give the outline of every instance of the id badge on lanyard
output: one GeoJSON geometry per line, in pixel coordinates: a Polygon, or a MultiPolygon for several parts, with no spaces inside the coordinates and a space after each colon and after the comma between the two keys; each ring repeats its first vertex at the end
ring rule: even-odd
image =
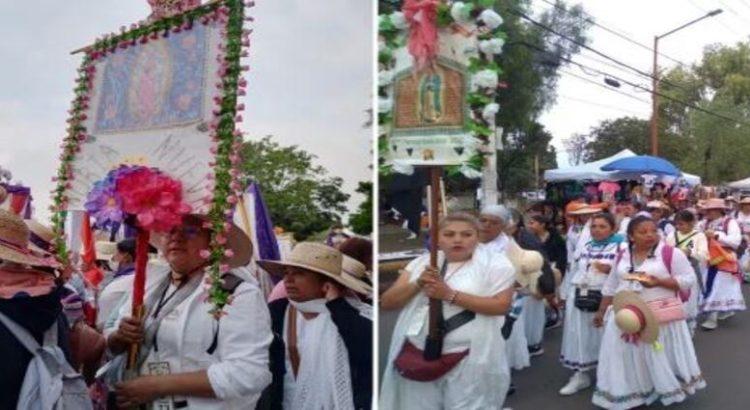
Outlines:
{"type": "MultiPolygon", "coordinates": [[[[167,375],[171,374],[171,371],[169,363],[165,361],[161,362],[151,362],[147,363],[148,371],[149,375],[167,375]]],[[[173,397],[160,397],[153,401],[153,406],[152,404],[154,410],[173,410],[175,409],[173,397]]]]}

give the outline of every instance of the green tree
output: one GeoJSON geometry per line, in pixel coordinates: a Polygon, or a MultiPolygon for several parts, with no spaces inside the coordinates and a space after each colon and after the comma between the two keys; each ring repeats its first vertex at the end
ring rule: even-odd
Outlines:
{"type": "Polygon", "coordinates": [[[373,227],[373,216],[372,212],[373,204],[373,183],[369,181],[361,181],[355,192],[365,195],[366,199],[360,204],[356,212],[350,215],[349,224],[354,232],[361,235],[368,235],[372,233],[373,227]]]}
{"type": "Polygon", "coordinates": [[[667,81],[662,83],[662,91],[668,98],[661,98],[659,109],[660,113],[659,133],[671,132],[676,134],[683,149],[674,159],[677,165],[685,171],[701,175],[705,183],[714,184],[744,178],[750,175],[750,164],[747,160],[750,155],[750,141],[747,137],[750,132],[750,45],[747,41],[728,46],[719,44],[706,47],[701,61],[691,67],[677,67],[669,71],[664,77],[667,81]],[[692,108],[674,99],[690,104],[720,115],[724,118],[692,108]]]}
{"type": "MultiPolygon", "coordinates": [[[[626,148],[638,154],[646,154],[650,152],[649,132],[650,128],[649,121],[633,117],[622,117],[611,120],[605,120],[591,129],[582,156],[584,163],[604,158],[615,154],[626,148]]],[[[681,157],[690,149],[683,144],[683,139],[670,132],[660,134],[660,155],[671,161],[678,162],[681,157]]]]}
{"type": "Polygon", "coordinates": [[[339,177],[330,177],[322,166],[314,164],[315,156],[295,146],[282,146],[272,140],[271,135],[258,140],[244,141],[241,153],[242,157],[242,172],[245,179],[254,181],[259,184],[271,214],[274,224],[294,233],[295,240],[303,240],[311,235],[320,232],[341,221],[341,215],[347,211],[345,204],[350,196],[340,190],[344,180],[339,177]]]}

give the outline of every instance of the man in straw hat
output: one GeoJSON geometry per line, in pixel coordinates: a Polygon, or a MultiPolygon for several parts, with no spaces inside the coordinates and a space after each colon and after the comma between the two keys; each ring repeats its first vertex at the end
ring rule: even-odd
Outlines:
{"type": "Polygon", "coordinates": [[[19,396],[32,355],[11,330],[11,326],[18,325],[36,340],[41,341],[48,332],[56,332],[57,344],[70,364],[71,360],[68,349],[68,328],[60,300],[60,288],[52,272],[58,265],[50,259],[49,254],[39,254],[29,249],[29,229],[19,216],[6,210],[0,210],[0,298],[0,361],[3,365],[0,375],[0,409],[17,409],[19,396]]]}
{"type": "Polygon", "coordinates": [[[205,256],[212,233],[206,228],[207,216],[189,215],[167,234],[157,236],[154,241],[160,248],[168,263],[166,267],[150,266],[147,275],[148,280],[144,300],[145,315],[143,320],[131,317],[131,297],[125,302],[114,320],[104,325],[109,349],[117,357],[108,367],[107,381],[115,385],[117,406],[126,407],[150,404],[157,408],[189,408],[212,409],[254,408],[261,393],[271,381],[268,352],[272,339],[270,319],[263,295],[256,281],[240,269],[250,263],[253,245],[241,229],[232,224],[226,235],[226,256],[223,262],[232,270],[223,276],[222,288],[231,295],[220,319],[211,313],[213,305],[204,302],[205,291],[202,285],[207,277],[208,260],[205,256]],[[128,347],[135,343],[141,344],[135,367],[139,377],[123,382],[117,382],[122,365],[127,359],[128,347]]]}
{"type": "MultiPolygon", "coordinates": [[[[372,405],[372,321],[365,317],[344,298],[345,289],[364,291],[361,281],[342,271],[342,253],[335,249],[319,243],[304,242],[297,245],[285,261],[262,260],[257,263],[272,275],[283,278],[287,292],[287,298],[274,301],[269,304],[275,338],[270,349],[273,384],[264,396],[272,409],[293,409],[304,408],[327,409],[369,409],[372,405]]],[[[362,270],[351,266],[355,260],[347,261],[350,270],[362,270]]]]}
{"type": "MultiPolygon", "coordinates": [[[[735,314],[733,312],[745,310],[746,306],[742,292],[739,268],[739,264],[712,263],[709,260],[709,265],[704,282],[704,297],[702,303],[702,311],[708,314],[707,319],[700,325],[706,330],[715,330],[718,326],[718,321],[727,319],[735,314]]],[[[709,241],[709,256],[713,261],[716,251],[722,252],[718,245],[723,248],[723,253],[728,255],[736,261],[736,251],[742,240],[742,235],[740,227],[736,220],[727,215],[728,208],[724,200],[717,198],[711,198],[706,200],[702,208],[706,218],[700,222],[700,227],[704,232],[709,241]]]]}

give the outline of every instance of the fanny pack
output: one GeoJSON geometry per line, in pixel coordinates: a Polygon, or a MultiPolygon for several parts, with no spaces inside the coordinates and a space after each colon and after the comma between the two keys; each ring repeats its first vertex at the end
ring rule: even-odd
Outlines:
{"type": "Polygon", "coordinates": [[[586,312],[594,312],[598,311],[602,298],[602,294],[600,290],[596,290],[575,288],[574,306],[579,309],[586,312]]]}
{"type": "Polygon", "coordinates": [[[654,314],[659,324],[663,324],[686,319],[686,313],[683,307],[683,302],[676,296],[674,297],[669,297],[657,299],[647,302],[647,304],[654,314]]]}
{"type": "MultiPolygon", "coordinates": [[[[443,376],[461,362],[461,360],[469,354],[469,349],[460,352],[440,354],[435,360],[427,360],[425,357],[425,351],[419,349],[407,339],[394,362],[394,366],[401,376],[410,380],[422,382],[428,382],[436,380],[443,376]]],[[[445,321],[441,329],[441,339],[450,332],[472,321],[476,316],[475,312],[464,310],[445,321]]]]}

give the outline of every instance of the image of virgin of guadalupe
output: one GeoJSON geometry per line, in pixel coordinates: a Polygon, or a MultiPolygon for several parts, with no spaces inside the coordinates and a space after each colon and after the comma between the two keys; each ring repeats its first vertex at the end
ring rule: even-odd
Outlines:
{"type": "Polygon", "coordinates": [[[443,78],[441,72],[429,72],[422,75],[419,85],[419,119],[422,124],[432,124],[438,122],[441,118],[443,114],[443,78]]]}

